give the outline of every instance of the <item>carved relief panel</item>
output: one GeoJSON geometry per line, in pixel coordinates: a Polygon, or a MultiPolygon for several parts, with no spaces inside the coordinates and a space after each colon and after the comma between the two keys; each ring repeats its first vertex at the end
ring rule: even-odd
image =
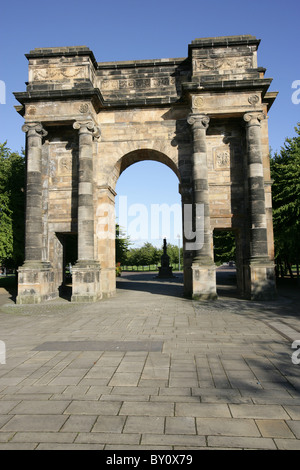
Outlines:
{"type": "Polygon", "coordinates": [[[213,156],[214,168],[215,170],[219,170],[230,169],[230,151],[229,146],[226,145],[213,149],[213,156]]]}

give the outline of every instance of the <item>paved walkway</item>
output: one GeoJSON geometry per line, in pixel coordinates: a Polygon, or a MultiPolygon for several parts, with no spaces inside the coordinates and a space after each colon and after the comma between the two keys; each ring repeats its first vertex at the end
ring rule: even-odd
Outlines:
{"type": "Polygon", "coordinates": [[[154,279],[152,274],[124,274],[118,282],[117,297],[94,304],[74,304],[62,299],[34,306],[17,306],[6,292],[0,295],[0,339],[6,344],[6,364],[0,364],[0,449],[73,449],[142,450],[255,449],[300,449],[300,365],[292,363],[292,342],[300,337],[299,292],[283,290],[277,302],[250,302],[236,298],[230,280],[231,271],[224,277],[220,272],[220,298],[213,302],[194,302],[181,297],[181,278],[177,277],[170,282],[154,279]]]}

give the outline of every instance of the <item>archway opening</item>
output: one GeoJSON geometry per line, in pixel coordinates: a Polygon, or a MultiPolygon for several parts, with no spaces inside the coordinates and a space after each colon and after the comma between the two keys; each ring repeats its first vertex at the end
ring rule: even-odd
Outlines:
{"type": "MultiPolygon", "coordinates": [[[[145,150],[126,154],[120,163],[120,176],[116,185],[116,222],[120,231],[120,238],[126,244],[124,256],[117,258],[116,262],[122,266],[122,274],[117,279],[117,288],[128,288],[163,293],[170,295],[181,295],[183,282],[182,211],[178,172],[174,163],[167,157],[159,152],[145,150]],[[167,242],[167,252],[170,264],[173,269],[173,277],[163,280],[158,278],[158,268],[161,264],[161,258],[164,238],[167,242]],[[176,292],[175,286],[180,287],[176,292]]],[[[118,246],[116,250],[117,256],[123,253],[118,246]]]]}
{"type": "Polygon", "coordinates": [[[216,271],[217,293],[221,296],[237,296],[238,292],[237,283],[237,250],[236,233],[230,229],[214,229],[213,233],[214,255],[214,261],[217,267],[216,271]]]}
{"type": "Polygon", "coordinates": [[[78,234],[69,232],[56,232],[57,241],[59,242],[59,248],[56,244],[57,253],[58,263],[57,262],[58,270],[57,275],[59,279],[58,283],[59,285],[58,289],[59,293],[59,296],[68,300],[71,300],[72,290],[72,268],[76,263],[78,255],[78,234]]]}

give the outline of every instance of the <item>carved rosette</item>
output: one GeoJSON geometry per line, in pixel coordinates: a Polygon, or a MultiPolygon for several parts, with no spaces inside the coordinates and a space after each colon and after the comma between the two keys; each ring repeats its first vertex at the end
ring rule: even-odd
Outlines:
{"type": "Polygon", "coordinates": [[[250,104],[254,106],[258,104],[260,100],[259,96],[256,94],[249,96],[248,101],[250,104]]]}
{"type": "Polygon", "coordinates": [[[31,116],[35,115],[37,110],[35,106],[34,105],[30,105],[27,109],[26,107],[26,114],[30,116],[31,116]]]}
{"type": "Polygon", "coordinates": [[[89,110],[89,105],[87,103],[83,103],[81,104],[80,104],[79,108],[79,112],[83,114],[87,113],[89,110]]]}
{"type": "Polygon", "coordinates": [[[192,99],[192,108],[196,110],[196,111],[203,108],[204,104],[204,100],[203,96],[199,96],[199,95],[197,96],[193,96],[192,99]]]}

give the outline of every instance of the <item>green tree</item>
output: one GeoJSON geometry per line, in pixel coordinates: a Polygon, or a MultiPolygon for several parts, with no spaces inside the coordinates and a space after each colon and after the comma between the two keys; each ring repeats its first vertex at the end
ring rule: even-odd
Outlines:
{"type": "Polygon", "coordinates": [[[138,248],[131,248],[126,254],[125,265],[130,266],[138,266],[141,264],[140,261],[140,249],[138,248]]]}
{"type": "MultiPolygon", "coordinates": [[[[147,266],[159,264],[163,253],[163,249],[153,246],[150,242],[146,242],[142,247],[138,248],[132,248],[126,252],[126,261],[123,263],[128,266],[147,266]]],[[[170,264],[178,264],[178,255],[179,253],[178,246],[170,244],[167,244],[167,253],[170,258],[170,264]]],[[[181,267],[183,262],[183,250],[181,247],[180,251],[181,263],[181,267]]]]}
{"type": "Polygon", "coordinates": [[[234,234],[230,231],[226,230],[214,230],[213,236],[214,250],[214,259],[217,264],[220,264],[224,262],[228,262],[235,259],[235,254],[236,250],[235,243],[235,238],[234,234]]]}
{"type": "Polygon", "coordinates": [[[297,267],[297,273],[299,279],[300,247],[300,146],[300,122],[295,128],[296,136],[292,138],[286,138],[285,142],[279,153],[277,153],[270,159],[271,171],[271,176],[273,180],[272,193],[273,215],[275,250],[275,257],[280,271],[283,272],[285,266],[289,271],[292,278],[293,276],[291,267],[294,263],[297,267]]]}
{"type": "Polygon", "coordinates": [[[141,265],[150,266],[151,264],[155,264],[159,261],[160,257],[160,254],[158,249],[151,244],[151,243],[147,242],[139,249],[140,253],[140,261],[141,265]]]}
{"type": "Polygon", "coordinates": [[[116,254],[116,263],[126,264],[126,256],[129,249],[130,243],[131,243],[129,237],[126,236],[124,232],[119,225],[120,224],[116,224],[116,236],[115,240],[116,254]]]}
{"type": "MultiPolygon", "coordinates": [[[[178,246],[177,246],[174,244],[169,244],[168,242],[167,247],[167,255],[169,256],[170,260],[170,264],[178,264],[179,250],[178,246]]],[[[180,261],[182,267],[183,257],[183,251],[181,247],[180,250],[180,261]]]]}
{"type": "Polygon", "coordinates": [[[12,151],[7,147],[6,142],[0,145],[0,263],[9,267],[16,267],[22,264],[24,259],[24,212],[25,199],[24,194],[25,172],[25,161],[24,156],[12,151]]]}

